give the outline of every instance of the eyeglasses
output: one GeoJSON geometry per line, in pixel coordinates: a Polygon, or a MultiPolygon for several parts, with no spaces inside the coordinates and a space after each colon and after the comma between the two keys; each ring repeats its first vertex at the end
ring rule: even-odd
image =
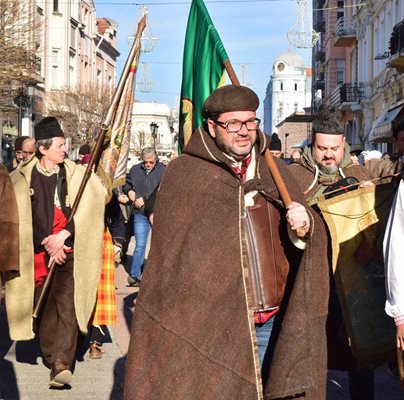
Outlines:
{"type": "Polygon", "coordinates": [[[253,118],[243,122],[244,121],[237,120],[235,119],[224,122],[216,120],[215,122],[220,126],[224,128],[225,128],[228,133],[236,133],[240,131],[244,124],[248,131],[253,131],[257,129],[258,128],[261,121],[257,118],[253,118]]]}
{"type": "Polygon", "coordinates": [[[153,165],[157,162],[155,161],[142,161],[144,165],[149,164],[153,165]]]}

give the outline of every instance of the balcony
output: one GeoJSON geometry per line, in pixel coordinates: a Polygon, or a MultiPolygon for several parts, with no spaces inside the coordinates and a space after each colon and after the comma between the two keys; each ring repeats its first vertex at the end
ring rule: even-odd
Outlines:
{"type": "Polygon", "coordinates": [[[400,73],[404,73],[404,20],[403,20],[393,28],[393,32],[392,32],[389,44],[390,53],[391,55],[389,61],[389,66],[397,69],[400,73]]]}
{"type": "Polygon", "coordinates": [[[346,110],[355,108],[355,104],[359,103],[361,99],[365,98],[365,87],[363,83],[346,83],[338,85],[331,93],[331,106],[337,107],[341,107],[341,109],[346,109],[346,110]]]}
{"type": "Polygon", "coordinates": [[[335,26],[334,35],[334,47],[350,47],[354,45],[356,40],[356,30],[352,19],[344,17],[340,17],[337,21],[335,26]]]}

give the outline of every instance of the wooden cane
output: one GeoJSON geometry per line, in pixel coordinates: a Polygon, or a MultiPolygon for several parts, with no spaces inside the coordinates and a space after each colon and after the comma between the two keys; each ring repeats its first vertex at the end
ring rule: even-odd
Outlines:
{"type": "MultiPolygon", "coordinates": [[[[268,149],[266,149],[265,154],[265,158],[270,171],[283,202],[287,209],[292,202],[292,200],[281,175],[277,167],[272,155],[268,149]]],[[[295,232],[300,239],[306,235],[304,227],[298,227],[295,232]]]]}

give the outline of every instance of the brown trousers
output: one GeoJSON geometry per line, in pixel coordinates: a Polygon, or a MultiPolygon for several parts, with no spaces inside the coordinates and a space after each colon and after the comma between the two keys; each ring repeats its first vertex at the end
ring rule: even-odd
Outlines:
{"type": "MultiPolygon", "coordinates": [[[[65,365],[71,368],[74,363],[77,345],[78,332],[79,330],[75,312],[74,299],[73,254],[68,254],[67,262],[62,265],[56,265],[55,272],[41,313],[37,321],[37,331],[43,358],[51,367],[56,363],[65,365]]],[[[42,290],[42,285],[35,290],[35,299],[38,299],[39,295],[42,290]]]]}

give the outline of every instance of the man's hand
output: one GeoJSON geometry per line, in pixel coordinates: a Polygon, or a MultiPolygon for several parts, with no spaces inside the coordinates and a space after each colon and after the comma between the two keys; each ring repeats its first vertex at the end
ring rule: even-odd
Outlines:
{"type": "Polygon", "coordinates": [[[133,202],[135,202],[136,198],[136,194],[135,191],[131,190],[128,193],[128,195],[129,199],[133,202]]]}
{"type": "Polygon", "coordinates": [[[55,262],[55,263],[60,265],[65,264],[66,260],[67,260],[67,256],[63,249],[62,249],[49,259],[52,260],[52,258],[55,262]]]}
{"type": "Polygon", "coordinates": [[[141,197],[137,199],[136,199],[134,203],[135,207],[138,208],[142,208],[140,207],[144,206],[144,201],[142,197],[141,197]]]}
{"type": "Polygon", "coordinates": [[[122,204],[125,204],[129,202],[130,200],[128,196],[124,194],[122,194],[118,196],[118,202],[122,204]]]}
{"type": "Polygon", "coordinates": [[[397,329],[396,333],[397,343],[397,348],[401,349],[401,351],[404,351],[404,324],[396,327],[397,329]]]}
{"type": "Polygon", "coordinates": [[[371,181],[362,181],[361,183],[360,181],[359,187],[363,188],[366,187],[373,187],[376,185],[371,181]]]}
{"type": "Polygon", "coordinates": [[[71,235],[69,231],[68,231],[64,229],[59,232],[55,234],[50,235],[44,239],[40,244],[44,245],[45,249],[50,256],[55,258],[56,260],[56,254],[60,254],[61,250],[62,251],[64,255],[64,249],[65,245],[64,244],[66,239],[71,235]]]}
{"type": "Polygon", "coordinates": [[[295,230],[302,227],[306,235],[310,231],[310,218],[307,212],[305,207],[299,203],[295,202],[291,202],[289,206],[286,214],[287,220],[292,230],[295,230]]]}

